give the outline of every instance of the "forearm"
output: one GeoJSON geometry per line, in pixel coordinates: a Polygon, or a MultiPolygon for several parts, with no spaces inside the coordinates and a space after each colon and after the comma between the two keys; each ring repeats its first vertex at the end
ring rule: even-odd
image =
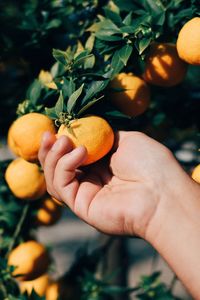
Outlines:
{"type": "Polygon", "coordinates": [[[157,229],[155,230],[156,227],[149,232],[149,241],[168,263],[183,283],[194,298],[195,299],[200,299],[200,187],[189,178],[186,179],[183,183],[182,194],[179,190],[179,195],[175,192],[172,198],[165,202],[161,208],[159,208],[154,217],[154,221],[157,222],[157,229]]]}

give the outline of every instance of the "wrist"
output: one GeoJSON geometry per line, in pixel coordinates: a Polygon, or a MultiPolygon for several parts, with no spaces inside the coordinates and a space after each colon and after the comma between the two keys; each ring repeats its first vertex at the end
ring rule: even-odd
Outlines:
{"type": "Polygon", "coordinates": [[[146,237],[147,239],[166,261],[174,271],[195,299],[200,299],[199,281],[200,263],[199,249],[200,247],[200,186],[185,174],[181,180],[182,189],[180,190],[177,185],[173,192],[166,194],[166,198],[162,199],[160,204],[158,207],[153,219],[149,225],[146,237]]]}
{"type": "Polygon", "coordinates": [[[162,194],[156,211],[149,224],[148,229],[146,233],[146,240],[150,243],[156,248],[157,248],[159,244],[162,244],[161,241],[167,239],[166,233],[177,234],[178,229],[182,231],[182,224],[187,223],[191,225],[198,223],[200,227],[200,185],[195,182],[183,171],[178,181],[174,181],[174,185],[170,185],[170,188],[166,187],[162,194]]]}

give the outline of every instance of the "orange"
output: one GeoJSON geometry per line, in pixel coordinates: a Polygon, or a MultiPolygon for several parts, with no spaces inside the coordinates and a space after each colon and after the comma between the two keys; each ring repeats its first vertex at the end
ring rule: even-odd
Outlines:
{"type": "Polygon", "coordinates": [[[30,163],[21,158],[16,158],[18,159],[13,160],[8,166],[5,173],[5,178],[8,185],[13,194],[17,197],[21,199],[34,200],[38,199],[46,193],[46,187],[45,178],[43,173],[40,169],[40,167],[36,164],[30,163]]]}
{"type": "Polygon", "coordinates": [[[194,169],[192,173],[192,177],[196,182],[200,184],[200,164],[198,165],[194,168],[194,169]]]}
{"type": "Polygon", "coordinates": [[[12,276],[21,275],[16,279],[24,281],[31,280],[32,280],[38,277],[46,272],[48,267],[49,261],[48,253],[43,245],[33,240],[22,243],[22,244],[18,245],[14,250],[11,251],[9,256],[8,259],[8,265],[11,266],[16,266],[16,268],[13,272],[12,276]]]}
{"type": "Polygon", "coordinates": [[[48,131],[55,135],[55,129],[53,121],[48,117],[42,114],[38,113],[30,113],[18,118],[11,126],[8,132],[8,143],[9,147],[14,154],[21,157],[30,162],[34,162],[38,160],[38,153],[40,146],[42,136],[45,131],[48,131]]]}
{"type": "Polygon", "coordinates": [[[60,127],[58,131],[57,137],[64,135],[68,136],[71,140],[75,148],[76,147],[83,144],[86,148],[89,155],[83,165],[87,165],[93,163],[97,161],[107,154],[111,149],[113,145],[114,139],[114,134],[112,129],[107,121],[102,118],[97,116],[92,115],[88,116],[79,119],[73,120],[69,123],[70,128],[63,124],[60,127]]]}
{"type": "Polygon", "coordinates": [[[200,17],[196,17],[185,23],[185,24],[180,31],[178,36],[177,43],[177,49],[179,57],[188,63],[194,65],[200,65],[200,17]]]}
{"type": "Polygon", "coordinates": [[[146,63],[144,72],[143,76],[144,80],[154,85],[168,87],[174,86],[180,83],[184,78],[186,74],[187,68],[187,64],[179,58],[176,48],[175,44],[165,43],[153,43],[150,48],[150,52],[146,59],[146,63]]]}
{"type": "Polygon", "coordinates": [[[46,300],[59,300],[57,299],[64,300],[71,300],[78,299],[78,297],[76,297],[76,291],[73,285],[71,284],[70,284],[63,279],[60,279],[57,281],[50,283],[46,291],[46,300]]]}
{"type": "Polygon", "coordinates": [[[135,76],[131,73],[125,74],[127,73],[120,73],[113,79],[110,85],[112,88],[119,89],[127,89],[123,91],[120,91],[112,92],[111,96],[111,100],[114,105],[122,112],[127,115],[132,117],[135,116],[142,114],[147,108],[149,104],[150,96],[150,92],[148,87],[144,80],[136,76],[135,76]]]}
{"type": "Polygon", "coordinates": [[[52,196],[52,200],[58,205],[61,206],[65,206],[65,204],[61,201],[53,197],[52,196]]]}
{"type": "Polygon", "coordinates": [[[29,295],[31,294],[33,289],[34,289],[36,293],[40,296],[44,296],[46,292],[49,282],[49,276],[46,274],[43,275],[33,280],[27,281],[22,281],[20,284],[20,289],[23,294],[26,290],[28,294],[29,295]]]}
{"type": "Polygon", "coordinates": [[[61,214],[61,207],[56,204],[48,195],[47,197],[43,199],[40,207],[37,212],[36,219],[37,223],[38,223],[41,225],[51,225],[55,223],[60,218],[61,214]]]}
{"type": "Polygon", "coordinates": [[[51,283],[48,287],[46,291],[46,300],[58,300],[58,298],[60,295],[60,286],[59,282],[55,282],[51,283]]]}

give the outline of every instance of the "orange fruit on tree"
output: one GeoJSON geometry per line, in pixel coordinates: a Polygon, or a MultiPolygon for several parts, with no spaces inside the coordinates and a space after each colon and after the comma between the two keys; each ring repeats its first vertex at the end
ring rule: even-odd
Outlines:
{"type": "Polygon", "coordinates": [[[5,173],[5,179],[10,189],[15,196],[21,199],[34,200],[38,199],[46,193],[46,187],[45,178],[43,173],[38,165],[33,163],[28,162],[25,160],[21,158],[16,158],[18,159],[13,160],[8,166],[5,173]]]}
{"type": "Polygon", "coordinates": [[[87,165],[93,163],[97,161],[107,154],[111,149],[113,145],[114,141],[114,135],[113,131],[111,127],[106,120],[98,116],[93,115],[87,116],[82,118],[73,120],[69,122],[69,125],[62,124],[58,130],[57,137],[64,135],[68,136],[71,140],[75,148],[76,147],[82,145],[86,147],[88,155],[86,160],[82,165],[87,165]]]}
{"type": "Polygon", "coordinates": [[[46,272],[49,264],[49,257],[47,252],[44,246],[41,244],[33,240],[32,240],[20,244],[10,252],[8,259],[8,265],[11,266],[11,265],[16,267],[12,274],[13,276],[20,275],[20,276],[16,278],[23,281],[32,280],[38,277],[46,272]]]}
{"type": "Polygon", "coordinates": [[[38,113],[29,113],[20,117],[15,121],[13,123],[10,128],[8,132],[8,145],[12,152],[16,155],[21,157],[30,162],[34,162],[38,160],[38,153],[41,141],[42,136],[45,131],[48,131],[54,134],[56,133],[54,123],[50,118],[45,115],[38,113]]]}
{"type": "Polygon", "coordinates": [[[61,214],[61,207],[56,204],[49,195],[43,199],[42,200],[41,205],[37,212],[36,216],[36,220],[39,225],[51,225],[53,224],[60,218],[61,214]]]}
{"type": "Polygon", "coordinates": [[[194,168],[194,169],[192,173],[192,177],[196,182],[200,184],[200,164],[198,165],[194,168]]]}
{"type": "Polygon", "coordinates": [[[179,57],[188,63],[194,65],[200,65],[200,17],[196,17],[185,23],[185,24],[180,31],[178,36],[177,43],[177,49],[179,57]]]}
{"type": "Polygon", "coordinates": [[[43,275],[33,280],[27,281],[22,281],[20,284],[20,290],[23,294],[25,291],[29,294],[27,295],[31,295],[33,288],[37,294],[42,297],[43,296],[45,295],[49,282],[49,276],[46,274],[43,275]]]}
{"type": "Polygon", "coordinates": [[[184,78],[186,74],[187,69],[187,65],[184,61],[180,59],[177,52],[176,45],[168,43],[151,43],[150,50],[147,56],[145,64],[145,68],[143,76],[144,80],[151,84],[159,86],[168,87],[174,86],[180,83],[184,78]]]}
{"type": "Polygon", "coordinates": [[[75,296],[76,292],[75,287],[70,284],[66,282],[65,281],[64,279],[60,279],[57,281],[55,281],[48,285],[46,292],[46,300],[55,300],[59,299],[64,300],[72,300],[77,299],[76,294],[75,296]]]}
{"type": "Polygon", "coordinates": [[[61,206],[65,206],[65,204],[61,201],[53,197],[52,196],[52,200],[58,205],[61,206]]]}
{"type": "Polygon", "coordinates": [[[59,299],[60,293],[60,283],[58,282],[53,282],[47,287],[46,294],[46,300],[55,300],[59,299]]]}
{"type": "Polygon", "coordinates": [[[119,89],[119,91],[114,92],[114,90],[111,94],[111,100],[114,105],[122,112],[127,115],[132,117],[135,116],[139,115],[145,112],[149,105],[150,97],[150,92],[149,88],[145,82],[145,81],[131,73],[120,73],[112,80],[110,86],[115,89],[119,89]],[[121,89],[125,89],[124,91],[120,91],[121,89]]]}

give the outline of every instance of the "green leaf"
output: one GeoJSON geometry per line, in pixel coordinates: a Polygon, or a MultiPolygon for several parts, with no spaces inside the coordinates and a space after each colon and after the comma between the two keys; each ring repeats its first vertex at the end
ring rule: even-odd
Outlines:
{"type": "Polygon", "coordinates": [[[125,67],[131,54],[133,50],[133,49],[132,45],[128,44],[127,44],[122,48],[120,49],[119,53],[119,57],[122,62],[123,62],[123,63],[125,67]]]}
{"type": "Polygon", "coordinates": [[[69,114],[71,113],[75,105],[77,100],[81,94],[83,90],[84,84],[82,84],[69,98],[69,99],[67,103],[67,110],[69,114]]]}
{"type": "Polygon", "coordinates": [[[59,27],[61,24],[61,20],[59,19],[54,19],[48,22],[46,27],[44,28],[46,29],[50,29],[59,27]]]}
{"type": "Polygon", "coordinates": [[[116,51],[115,52],[112,59],[111,64],[113,71],[112,77],[113,77],[122,70],[122,68],[126,65],[131,54],[133,50],[133,46],[129,44],[127,44],[120,49],[116,51]]]}
{"type": "Polygon", "coordinates": [[[109,79],[103,79],[105,80],[94,81],[89,85],[85,93],[85,96],[82,101],[82,104],[86,103],[88,100],[92,99],[95,95],[104,90],[107,85],[108,85],[109,81],[109,79]]]}
{"type": "Polygon", "coordinates": [[[95,61],[95,57],[92,53],[91,56],[86,59],[84,65],[84,69],[92,69],[94,67],[95,61]]]}
{"type": "Polygon", "coordinates": [[[105,15],[108,19],[109,19],[115,24],[119,27],[121,26],[122,20],[119,14],[107,8],[104,9],[105,15]]]}
{"type": "Polygon", "coordinates": [[[50,117],[52,119],[57,119],[58,116],[57,115],[54,107],[52,108],[47,108],[46,106],[45,111],[46,115],[50,117]]]}
{"type": "Polygon", "coordinates": [[[101,40],[106,41],[110,41],[108,42],[114,41],[112,42],[117,41],[123,40],[123,39],[122,35],[109,35],[108,31],[104,30],[103,32],[103,30],[101,31],[96,33],[96,37],[101,40]]]}
{"type": "Polygon", "coordinates": [[[141,39],[139,39],[135,41],[135,45],[140,55],[144,52],[144,51],[150,44],[152,40],[152,37],[144,37],[141,39]]]}
{"type": "Polygon", "coordinates": [[[66,79],[64,76],[63,79],[62,91],[64,99],[67,98],[69,98],[74,92],[76,88],[75,84],[72,78],[70,76],[70,79],[66,79]]]}
{"type": "Polygon", "coordinates": [[[130,26],[132,21],[132,16],[133,12],[131,10],[124,19],[123,21],[123,25],[124,23],[126,26],[130,26]]]}
{"type": "Polygon", "coordinates": [[[103,97],[104,96],[100,97],[97,99],[95,99],[89,102],[80,109],[77,115],[79,116],[77,117],[79,117],[92,106],[103,98],[103,97]]]}
{"type": "Polygon", "coordinates": [[[55,108],[55,112],[57,116],[59,116],[61,112],[62,113],[64,109],[64,100],[63,95],[61,90],[60,95],[57,102],[56,103],[55,108]]]}
{"type": "Polygon", "coordinates": [[[57,61],[66,66],[67,66],[69,62],[69,58],[66,52],[64,51],[59,50],[55,49],[53,49],[53,56],[57,61]]]}
{"type": "Polygon", "coordinates": [[[73,65],[75,67],[77,67],[81,65],[86,62],[86,61],[92,57],[93,57],[93,54],[89,54],[87,55],[86,55],[78,59],[76,59],[73,65]]]}
{"type": "Polygon", "coordinates": [[[94,46],[95,36],[94,34],[91,34],[87,40],[85,44],[85,48],[89,50],[91,52],[92,51],[94,46]]]}
{"type": "Polygon", "coordinates": [[[41,93],[43,87],[41,83],[38,79],[35,79],[34,81],[29,88],[27,92],[27,99],[29,99],[30,100],[32,104],[36,105],[40,97],[41,93]]]}

